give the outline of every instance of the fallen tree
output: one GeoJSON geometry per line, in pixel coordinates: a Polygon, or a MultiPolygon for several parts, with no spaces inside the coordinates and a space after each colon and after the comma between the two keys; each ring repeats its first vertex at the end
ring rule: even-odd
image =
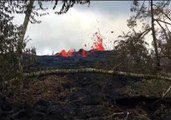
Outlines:
{"type": "Polygon", "coordinates": [[[34,72],[28,73],[24,73],[24,77],[30,77],[41,76],[45,75],[60,74],[65,74],[80,73],[93,73],[108,74],[117,75],[126,76],[135,77],[149,79],[157,79],[166,80],[170,82],[171,82],[171,78],[170,76],[166,76],[159,74],[152,75],[150,74],[143,74],[131,73],[119,71],[107,70],[102,69],[88,68],[82,68],[80,69],[59,69],[45,70],[34,72]]]}

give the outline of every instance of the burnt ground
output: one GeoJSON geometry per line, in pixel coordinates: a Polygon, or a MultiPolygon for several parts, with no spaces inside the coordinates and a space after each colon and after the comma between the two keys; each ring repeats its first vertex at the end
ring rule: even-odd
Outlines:
{"type": "Polygon", "coordinates": [[[1,97],[0,102],[0,119],[3,120],[171,120],[171,96],[170,92],[164,99],[161,99],[163,92],[167,90],[167,89],[171,83],[165,81],[157,80],[148,80],[137,78],[118,76],[107,75],[103,74],[87,73],[74,73],[76,74],[61,75],[55,75],[43,76],[35,78],[26,78],[24,81],[24,86],[19,89],[15,90],[11,90],[7,98],[1,97]]]}

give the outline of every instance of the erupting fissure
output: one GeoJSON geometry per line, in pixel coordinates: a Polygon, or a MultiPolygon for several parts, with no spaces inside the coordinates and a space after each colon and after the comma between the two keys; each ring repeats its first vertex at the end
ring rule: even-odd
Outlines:
{"type": "MultiPolygon", "coordinates": [[[[83,57],[87,57],[89,53],[97,51],[104,51],[105,49],[104,45],[103,44],[103,40],[101,34],[98,32],[97,32],[93,35],[95,38],[93,44],[93,46],[91,46],[91,50],[87,51],[83,49],[81,49],[77,52],[74,50],[76,49],[72,49],[68,51],[64,50],[63,50],[55,55],[59,56],[66,57],[71,57],[77,54],[75,53],[77,53],[81,56],[83,57]]],[[[87,47],[86,43],[85,46],[86,47],[87,47]]]]}
{"type": "Polygon", "coordinates": [[[93,45],[95,46],[92,46],[92,50],[99,51],[104,51],[105,49],[103,44],[103,40],[100,34],[101,33],[96,32],[95,34],[96,40],[95,38],[93,45]]]}
{"type": "Polygon", "coordinates": [[[75,50],[72,49],[68,51],[64,50],[63,50],[59,53],[57,53],[58,56],[69,57],[75,56],[74,55],[75,50]]]}

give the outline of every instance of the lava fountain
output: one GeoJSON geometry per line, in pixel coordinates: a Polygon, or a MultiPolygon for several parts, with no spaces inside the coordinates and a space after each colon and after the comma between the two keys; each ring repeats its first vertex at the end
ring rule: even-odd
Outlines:
{"type": "MultiPolygon", "coordinates": [[[[104,51],[105,49],[103,42],[103,40],[101,34],[98,32],[97,32],[93,35],[95,38],[93,44],[93,46],[91,46],[91,50],[88,50],[92,52],[99,51],[104,51]]],[[[76,55],[77,52],[73,49],[72,49],[68,51],[64,50],[61,50],[61,52],[57,53],[56,56],[68,57],[72,57],[72,56],[76,55]]],[[[83,49],[80,49],[78,52],[79,55],[83,57],[87,57],[90,53],[87,51],[83,49]]],[[[87,46],[85,43],[85,48],[87,46]]]]}
{"type": "Polygon", "coordinates": [[[99,51],[104,51],[105,49],[103,44],[103,40],[100,33],[96,32],[95,34],[96,40],[95,38],[93,45],[95,46],[92,46],[92,50],[99,51]]]}

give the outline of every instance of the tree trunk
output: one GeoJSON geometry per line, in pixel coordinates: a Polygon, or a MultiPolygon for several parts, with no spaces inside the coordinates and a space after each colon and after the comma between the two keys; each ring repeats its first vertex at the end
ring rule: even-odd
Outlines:
{"type": "Polygon", "coordinates": [[[154,18],[153,5],[153,0],[151,0],[151,24],[152,30],[152,34],[154,45],[155,52],[156,60],[156,70],[159,71],[160,69],[160,60],[157,47],[158,47],[157,44],[157,40],[155,32],[154,22],[154,18]]]}
{"type": "Polygon", "coordinates": [[[25,18],[23,24],[21,32],[21,35],[19,40],[18,49],[18,71],[21,77],[23,72],[23,65],[22,64],[23,58],[22,54],[23,50],[22,52],[23,48],[24,38],[27,28],[29,20],[29,18],[31,14],[34,2],[34,0],[30,0],[29,4],[27,6],[27,10],[25,14],[25,18]]]}
{"type": "Polygon", "coordinates": [[[154,75],[150,74],[146,74],[130,73],[120,71],[108,70],[101,69],[89,68],[82,68],[80,69],[61,69],[45,70],[35,72],[27,73],[22,74],[26,77],[44,76],[60,74],[65,74],[80,73],[92,73],[107,74],[118,75],[125,76],[130,77],[128,76],[132,77],[143,78],[148,80],[153,79],[165,80],[171,82],[171,77],[168,75],[156,74],[154,75]]]}

